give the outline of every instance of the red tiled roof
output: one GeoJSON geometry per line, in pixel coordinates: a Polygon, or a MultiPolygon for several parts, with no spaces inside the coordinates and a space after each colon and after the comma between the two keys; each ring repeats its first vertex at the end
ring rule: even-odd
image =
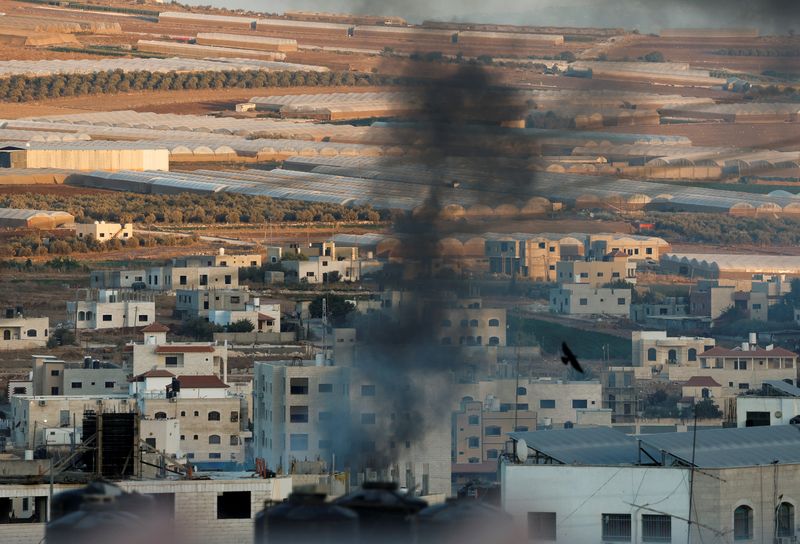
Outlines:
{"type": "Polygon", "coordinates": [[[170,331],[169,327],[159,323],[155,322],[141,329],[141,332],[168,332],[170,331]]]}
{"type": "Polygon", "coordinates": [[[210,345],[157,345],[154,353],[214,353],[214,347],[210,345]]]}
{"type": "Polygon", "coordinates": [[[274,318],[270,316],[260,313],[258,315],[259,322],[260,321],[274,322],[274,318]]]}
{"type": "Polygon", "coordinates": [[[220,378],[215,375],[185,375],[177,377],[182,388],[228,388],[229,386],[223,382],[220,378]]]}
{"type": "Polygon", "coordinates": [[[146,378],[165,377],[174,377],[175,375],[167,370],[161,369],[152,369],[148,371],[139,375],[133,377],[130,381],[142,381],[146,378]]]}
{"type": "Polygon", "coordinates": [[[721,384],[717,383],[712,377],[708,376],[693,376],[683,384],[684,386],[697,387],[721,387],[721,384]]]}
{"type": "Polygon", "coordinates": [[[778,357],[797,357],[797,354],[783,348],[775,348],[767,350],[761,347],[747,351],[738,350],[719,347],[715,347],[699,355],[704,357],[709,356],[736,357],[745,358],[778,357]]]}

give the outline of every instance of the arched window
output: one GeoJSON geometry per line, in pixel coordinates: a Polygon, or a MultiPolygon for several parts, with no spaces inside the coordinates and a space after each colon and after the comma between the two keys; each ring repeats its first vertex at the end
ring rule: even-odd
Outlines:
{"type": "Polygon", "coordinates": [[[208,413],[208,421],[220,421],[220,413],[216,411],[212,411],[208,413]]]}
{"type": "Polygon", "coordinates": [[[734,540],[751,540],[753,537],[753,509],[746,505],[741,505],[734,510],[734,540]]]}
{"type": "Polygon", "coordinates": [[[85,312],[83,311],[79,311],[78,314],[78,320],[80,321],[84,321],[86,318],[85,312]]]}
{"type": "Polygon", "coordinates": [[[691,347],[688,351],[688,361],[692,362],[697,360],[697,350],[691,347]]]}
{"type": "Polygon", "coordinates": [[[777,509],[777,537],[794,537],[795,535],[794,507],[791,503],[785,502],[781,502],[777,509]]]}
{"type": "Polygon", "coordinates": [[[709,399],[710,397],[710,390],[707,388],[703,388],[701,391],[701,395],[703,399],[709,399]]]}
{"type": "Polygon", "coordinates": [[[221,439],[219,435],[210,435],[208,440],[209,444],[219,444],[221,443],[221,439]]]}
{"type": "Polygon", "coordinates": [[[154,414],[154,418],[158,420],[165,419],[167,419],[167,415],[165,412],[159,411],[154,414]]]}
{"type": "Polygon", "coordinates": [[[479,325],[479,323],[477,319],[474,319],[469,322],[470,327],[478,327],[479,325]]]}
{"type": "Polygon", "coordinates": [[[27,337],[31,338],[32,337],[37,337],[37,331],[34,329],[29,329],[27,332],[27,337]]]}
{"type": "Polygon", "coordinates": [[[490,346],[494,346],[499,345],[500,341],[499,337],[493,336],[489,338],[489,344],[490,346]]]}
{"type": "Polygon", "coordinates": [[[86,320],[92,320],[93,318],[93,313],[91,311],[87,311],[86,314],[86,320]]]}
{"type": "Polygon", "coordinates": [[[469,337],[466,337],[466,344],[472,346],[476,344],[476,340],[475,337],[471,336],[467,336],[469,337]]]}
{"type": "Polygon", "coordinates": [[[647,360],[650,361],[656,361],[657,359],[657,350],[654,348],[649,348],[647,352],[647,360]]]}
{"type": "Polygon", "coordinates": [[[668,361],[672,363],[676,363],[678,360],[677,355],[677,351],[674,349],[670,349],[668,352],[668,361]]]}
{"type": "Polygon", "coordinates": [[[11,331],[9,330],[4,330],[3,333],[3,339],[6,340],[11,340],[11,331]]]}
{"type": "Polygon", "coordinates": [[[491,327],[497,327],[501,324],[500,323],[499,319],[497,319],[493,318],[488,321],[488,325],[491,327]]]}
{"type": "Polygon", "coordinates": [[[527,395],[527,389],[524,387],[521,386],[517,388],[517,395],[527,395]]]}

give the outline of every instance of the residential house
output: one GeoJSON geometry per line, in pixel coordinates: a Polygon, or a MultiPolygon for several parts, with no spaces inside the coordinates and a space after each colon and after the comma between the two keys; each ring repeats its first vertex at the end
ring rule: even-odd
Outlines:
{"type": "Polygon", "coordinates": [[[0,351],[33,349],[42,348],[47,345],[49,330],[49,321],[48,317],[34,318],[25,317],[14,309],[6,310],[5,318],[0,318],[0,351]]]}
{"type": "Polygon", "coordinates": [[[67,301],[67,317],[68,321],[75,324],[75,328],[96,330],[147,326],[155,321],[156,314],[154,297],[150,294],[139,291],[108,289],[91,290],[86,290],[84,300],[67,301]]]}
{"type": "Polygon", "coordinates": [[[631,289],[617,288],[596,288],[589,285],[571,283],[550,290],[550,312],[572,315],[607,315],[627,318],[630,312],[631,289]]]}
{"type": "Polygon", "coordinates": [[[87,224],[75,223],[76,236],[81,239],[86,238],[93,238],[100,242],[106,242],[113,239],[118,239],[125,240],[133,237],[133,226],[130,222],[123,225],[116,223],[107,223],[104,221],[94,221],[93,223],[87,224]]]}

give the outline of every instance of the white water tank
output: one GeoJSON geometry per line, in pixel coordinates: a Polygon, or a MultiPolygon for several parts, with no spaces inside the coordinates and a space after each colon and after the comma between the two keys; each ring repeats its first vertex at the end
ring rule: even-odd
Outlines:
{"type": "Polygon", "coordinates": [[[28,461],[32,461],[34,458],[34,451],[32,450],[26,449],[24,452],[24,460],[28,461]]]}
{"type": "Polygon", "coordinates": [[[315,366],[322,367],[320,366],[325,366],[325,357],[324,353],[317,353],[315,357],[315,366]]]}
{"type": "Polygon", "coordinates": [[[749,343],[752,345],[756,345],[758,341],[757,338],[757,333],[753,332],[752,332],[750,333],[749,334],[749,343]]]}

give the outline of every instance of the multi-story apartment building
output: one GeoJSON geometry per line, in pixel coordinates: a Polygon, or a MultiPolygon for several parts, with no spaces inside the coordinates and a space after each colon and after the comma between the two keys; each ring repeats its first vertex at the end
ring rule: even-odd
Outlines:
{"type": "MultiPolygon", "coordinates": [[[[442,345],[493,346],[506,346],[506,309],[492,308],[483,307],[481,298],[469,298],[467,299],[456,299],[447,303],[445,307],[436,310],[440,321],[435,333],[437,342],[442,345]]],[[[427,304],[439,304],[431,302],[427,304]]]]}
{"type": "Polygon", "coordinates": [[[621,317],[629,317],[631,297],[632,293],[631,289],[611,288],[596,288],[589,285],[571,283],[550,290],[550,303],[549,307],[551,312],[572,315],[609,315],[621,317]]]}
{"type": "Polygon", "coordinates": [[[483,380],[469,384],[458,384],[454,386],[462,403],[480,399],[493,399],[484,403],[492,409],[496,407],[499,412],[535,412],[539,426],[555,428],[574,425],[581,422],[582,412],[600,410],[604,408],[603,404],[602,387],[599,381],[570,381],[548,378],[522,378],[514,379],[483,380]]]}
{"type": "Polygon", "coordinates": [[[260,297],[252,297],[249,291],[242,289],[224,289],[220,290],[176,290],[176,306],[175,313],[179,315],[184,319],[193,319],[202,318],[214,324],[223,326],[245,319],[250,321],[257,332],[280,332],[281,307],[279,303],[270,303],[262,302],[260,297]]]}
{"type": "Polygon", "coordinates": [[[145,282],[148,289],[159,291],[169,291],[175,289],[233,289],[239,287],[238,274],[238,268],[231,266],[180,266],[173,264],[165,266],[147,268],[145,276],[145,282]]]}
{"type": "Polygon", "coordinates": [[[77,329],[86,329],[95,330],[146,326],[153,323],[155,319],[155,303],[152,295],[138,291],[107,289],[87,290],[84,300],[67,301],[67,321],[74,323],[77,329]]]}
{"type": "Polygon", "coordinates": [[[411,488],[420,482],[423,493],[449,493],[451,471],[450,422],[445,418],[431,416],[434,409],[427,404],[441,399],[440,385],[432,380],[421,386],[426,390],[415,399],[418,405],[398,404],[394,389],[404,386],[383,384],[370,377],[370,371],[337,366],[308,366],[299,362],[269,363],[255,362],[253,388],[254,448],[256,457],[263,458],[271,468],[291,469],[293,463],[305,460],[330,460],[335,454],[337,466],[349,466],[352,474],[374,471],[411,488]]]}
{"type": "Polygon", "coordinates": [[[626,253],[616,252],[607,256],[602,260],[584,261],[561,261],[556,264],[557,280],[559,284],[580,284],[598,288],[608,283],[624,281],[630,283],[636,283],[636,263],[629,259],[626,253]]]}
{"type": "Polygon", "coordinates": [[[82,396],[118,394],[123,394],[127,392],[127,379],[130,373],[125,369],[111,363],[101,362],[88,357],[81,363],[67,363],[52,356],[35,355],[33,359],[33,368],[31,372],[31,389],[29,393],[36,396],[51,395],[75,395],[82,396]]]}
{"type": "Polygon", "coordinates": [[[49,330],[49,320],[47,317],[37,318],[30,318],[24,317],[14,309],[9,309],[6,313],[6,318],[0,318],[0,351],[32,349],[44,347],[47,345],[49,330]]]}
{"type": "Polygon", "coordinates": [[[491,402],[487,405],[480,401],[464,401],[459,412],[454,413],[453,432],[453,462],[457,464],[475,464],[490,461],[496,462],[499,456],[504,451],[505,443],[508,439],[507,434],[511,432],[533,430],[537,429],[537,412],[530,410],[517,410],[501,411],[499,402],[491,402]]]}
{"type": "Polygon", "coordinates": [[[19,395],[11,397],[13,427],[12,432],[12,439],[16,447],[27,449],[33,449],[48,442],[50,436],[58,436],[60,442],[64,434],[73,433],[66,444],[70,444],[73,439],[76,444],[80,442],[83,415],[85,410],[119,412],[127,412],[133,410],[135,402],[130,401],[127,394],[89,395],[75,396],[53,395],[19,395]]]}
{"type": "Polygon", "coordinates": [[[180,432],[180,450],[191,463],[210,467],[245,463],[244,442],[249,436],[243,425],[241,414],[243,398],[239,395],[228,393],[229,386],[216,375],[176,375],[164,370],[154,369],[134,377],[129,392],[137,399],[142,417],[155,420],[175,419],[178,423],[180,432]]]}
{"type": "Polygon", "coordinates": [[[716,342],[713,338],[680,336],[676,337],[669,337],[666,331],[633,331],[632,336],[632,365],[639,367],[648,367],[673,365],[698,367],[699,355],[715,347],[716,342]]]}
{"type": "Polygon", "coordinates": [[[167,370],[175,374],[186,375],[218,375],[223,381],[227,381],[227,345],[213,342],[167,342],[168,327],[155,323],[142,329],[143,338],[142,342],[132,342],[126,345],[123,352],[124,357],[131,367],[133,375],[139,375],[153,369],[167,370]]]}
{"type": "Polygon", "coordinates": [[[649,260],[657,260],[661,254],[669,248],[669,244],[661,238],[645,236],[613,233],[599,234],[584,234],[580,233],[562,234],[539,233],[534,235],[521,233],[507,234],[488,234],[485,246],[485,254],[489,261],[489,273],[528,278],[537,281],[557,281],[557,262],[563,261],[587,259],[598,260],[611,253],[622,252],[634,261],[649,260]]]}
{"type": "Polygon", "coordinates": [[[294,283],[306,283],[313,284],[346,281],[358,281],[361,276],[361,259],[341,259],[325,256],[314,256],[304,260],[281,260],[281,266],[284,271],[286,281],[294,283]]]}

